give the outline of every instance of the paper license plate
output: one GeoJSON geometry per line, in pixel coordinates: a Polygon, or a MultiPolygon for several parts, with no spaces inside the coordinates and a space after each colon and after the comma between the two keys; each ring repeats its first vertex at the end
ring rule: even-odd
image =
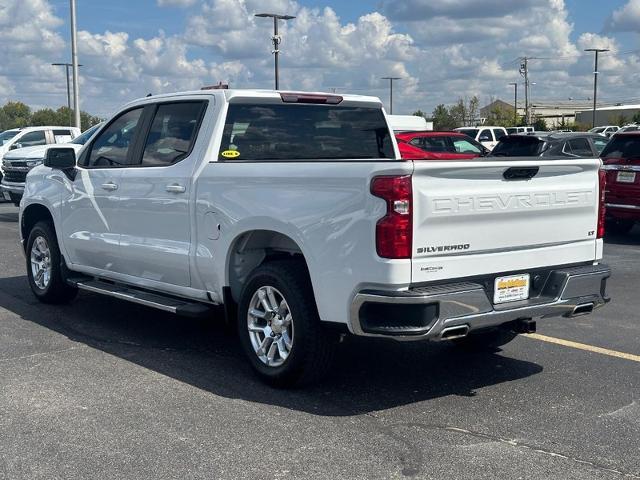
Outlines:
{"type": "Polygon", "coordinates": [[[509,302],[514,301],[529,299],[530,279],[529,274],[522,274],[502,277],[498,277],[495,279],[494,290],[494,304],[509,302]]]}
{"type": "Polygon", "coordinates": [[[619,171],[617,174],[617,182],[622,183],[634,183],[635,181],[636,176],[636,172],[624,171],[619,171]]]}

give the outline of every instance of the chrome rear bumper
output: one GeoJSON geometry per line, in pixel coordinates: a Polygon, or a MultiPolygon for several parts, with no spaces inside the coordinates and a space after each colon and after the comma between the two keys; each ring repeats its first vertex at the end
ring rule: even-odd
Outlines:
{"type": "Polygon", "coordinates": [[[494,305],[484,286],[473,282],[461,282],[423,287],[402,291],[389,291],[365,290],[355,295],[351,308],[351,331],[357,335],[394,338],[398,340],[441,339],[444,331],[450,331],[452,327],[467,326],[466,332],[503,325],[520,320],[563,316],[568,317],[582,315],[602,306],[610,300],[606,293],[606,280],[612,275],[608,265],[600,264],[556,269],[551,271],[538,295],[527,300],[494,305]]]}

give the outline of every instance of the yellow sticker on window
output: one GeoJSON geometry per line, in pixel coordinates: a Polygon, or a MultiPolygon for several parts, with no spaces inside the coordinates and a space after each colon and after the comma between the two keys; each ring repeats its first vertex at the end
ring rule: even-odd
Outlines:
{"type": "Polygon", "coordinates": [[[240,152],[239,152],[235,150],[226,150],[222,152],[221,151],[221,155],[226,158],[235,158],[239,156],[240,156],[240,152]]]}

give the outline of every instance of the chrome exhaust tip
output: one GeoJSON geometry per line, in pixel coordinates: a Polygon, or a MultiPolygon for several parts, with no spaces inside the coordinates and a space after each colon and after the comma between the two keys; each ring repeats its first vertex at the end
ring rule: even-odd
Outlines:
{"type": "Polygon", "coordinates": [[[575,306],[569,317],[575,317],[577,316],[589,314],[593,312],[594,307],[594,303],[588,303],[575,306]]]}
{"type": "Polygon", "coordinates": [[[465,324],[466,325],[460,325],[448,327],[444,328],[440,334],[440,339],[444,340],[448,340],[460,338],[467,336],[469,332],[469,326],[465,324]]]}

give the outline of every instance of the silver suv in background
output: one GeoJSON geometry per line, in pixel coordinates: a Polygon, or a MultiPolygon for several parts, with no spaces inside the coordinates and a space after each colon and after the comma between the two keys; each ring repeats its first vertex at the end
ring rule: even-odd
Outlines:
{"type": "MultiPolygon", "coordinates": [[[[51,145],[47,143],[17,149],[13,149],[4,155],[2,162],[2,169],[4,174],[1,178],[0,191],[17,206],[18,206],[23,195],[26,177],[27,173],[34,167],[43,163],[47,151],[51,145]]],[[[79,136],[75,135],[79,130],[75,128],[71,128],[59,129],[55,126],[50,132],[56,144],[63,144],[72,148],[78,151],[101,125],[99,124],[90,128],[79,136]],[[71,135],[63,135],[63,133],[68,133],[72,130],[71,135]],[[76,138],[70,141],[72,137],[76,138]]]]}

